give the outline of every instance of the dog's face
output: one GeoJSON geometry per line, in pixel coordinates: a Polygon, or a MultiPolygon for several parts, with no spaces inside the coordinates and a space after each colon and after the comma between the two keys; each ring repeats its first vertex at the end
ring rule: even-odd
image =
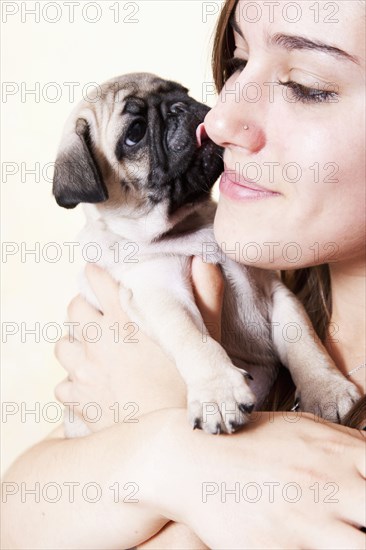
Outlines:
{"type": "Polygon", "coordinates": [[[157,206],[165,211],[168,218],[183,206],[196,205],[209,198],[211,188],[223,170],[222,149],[207,138],[198,146],[196,136],[196,130],[210,108],[189,97],[187,89],[178,83],[162,79],[151,73],[131,73],[111,80],[95,90],[93,96],[77,105],[67,122],[55,166],[53,190],[57,203],[66,208],[73,208],[79,203],[97,203],[98,209],[123,213],[125,205],[144,216],[157,206]]]}

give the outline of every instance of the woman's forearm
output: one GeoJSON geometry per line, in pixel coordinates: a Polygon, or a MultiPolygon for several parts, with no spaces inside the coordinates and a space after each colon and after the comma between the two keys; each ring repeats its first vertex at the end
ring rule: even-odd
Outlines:
{"type": "Polygon", "coordinates": [[[118,549],[131,547],[149,538],[161,528],[168,520],[158,516],[146,503],[152,501],[151,482],[155,467],[159,467],[159,439],[164,433],[163,415],[159,412],[141,417],[138,423],[119,424],[87,437],[78,439],[69,439],[50,437],[34,446],[19,457],[4,476],[2,504],[3,510],[2,548],[37,549],[55,548],[118,549]]]}
{"type": "Polygon", "coordinates": [[[257,413],[243,431],[232,435],[213,436],[190,428],[184,409],[163,409],[141,416],[138,423],[117,425],[82,439],[46,440],[26,452],[6,474],[7,494],[4,548],[41,549],[46,548],[121,549],[136,545],[148,539],[170,520],[189,526],[209,548],[251,549],[260,548],[364,548],[365,537],[358,528],[364,524],[365,495],[364,439],[358,431],[314,420],[313,415],[301,414],[296,422],[296,412],[290,415],[257,413]],[[34,495],[21,495],[21,483],[25,484],[25,489],[33,489],[38,481],[40,488],[40,502],[36,504],[34,495]],[[70,502],[66,489],[76,483],[74,502],[70,502]],[[49,502],[55,495],[55,488],[60,487],[62,498],[56,503],[49,502]],[[20,490],[14,495],[8,495],[12,488],[20,490]],[[335,494],[336,498],[329,499],[330,488],[335,494]],[[320,491],[319,495],[314,495],[314,487],[320,491]],[[285,517],[287,522],[278,529],[285,517]],[[117,487],[121,493],[116,499],[117,487]],[[293,489],[298,497],[294,500],[293,489]]]}

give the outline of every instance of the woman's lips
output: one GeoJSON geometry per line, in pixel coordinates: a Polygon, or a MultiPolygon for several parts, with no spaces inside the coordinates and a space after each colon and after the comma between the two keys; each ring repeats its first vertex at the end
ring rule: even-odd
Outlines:
{"type": "MultiPolygon", "coordinates": [[[[262,198],[266,198],[280,196],[280,193],[269,190],[260,186],[254,182],[243,177],[233,170],[230,170],[225,164],[225,170],[220,178],[219,188],[222,193],[230,198],[237,199],[253,199],[257,200],[262,198]]],[[[197,126],[196,133],[197,147],[200,148],[203,142],[210,139],[206,131],[204,123],[202,123],[197,126]]]]}
{"type": "Polygon", "coordinates": [[[244,178],[239,174],[233,171],[226,169],[222,174],[219,185],[220,192],[229,197],[235,199],[252,199],[256,200],[266,198],[280,196],[280,193],[268,190],[251,181],[244,178]]]}

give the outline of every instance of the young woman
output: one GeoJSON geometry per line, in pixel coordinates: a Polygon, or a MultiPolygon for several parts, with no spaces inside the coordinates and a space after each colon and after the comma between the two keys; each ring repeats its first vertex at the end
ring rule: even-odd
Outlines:
{"type": "MultiPolygon", "coordinates": [[[[56,395],[63,403],[78,402],[75,412],[80,414],[85,404],[97,401],[103,412],[100,422],[90,422],[91,436],[66,441],[59,430],[21,456],[6,474],[4,548],[156,548],[284,548],[365,548],[365,496],[364,427],[366,423],[365,398],[361,398],[345,420],[346,427],[321,421],[310,414],[256,412],[248,426],[239,433],[214,437],[189,427],[186,419],[184,386],[174,366],[158,347],[141,332],[135,345],[115,339],[114,322],[123,327],[129,320],[118,305],[118,287],[107,274],[94,266],[87,266],[88,277],[103,310],[99,313],[78,296],[69,304],[69,319],[79,323],[98,322],[103,336],[97,343],[86,342],[77,330],[74,343],[64,338],[57,347],[56,353],[69,377],[56,388],[56,395]],[[38,482],[41,489],[40,503],[13,493],[16,487],[32,488],[38,482]],[[132,403],[138,407],[138,419],[130,408],[116,417],[116,403],[132,403]],[[44,490],[52,484],[61,489],[61,497],[53,501],[44,490]]],[[[215,225],[216,240],[229,251],[239,247],[238,261],[249,263],[247,243],[255,243],[261,254],[255,259],[258,267],[281,270],[283,278],[302,299],[318,333],[341,372],[365,392],[365,254],[364,231],[365,179],[365,3],[358,0],[310,3],[270,3],[227,0],[219,17],[213,53],[213,72],[220,95],[216,106],[208,113],[204,125],[209,136],[225,148],[224,161],[228,177],[223,177],[215,225]]],[[[223,283],[219,269],[194,259],[191,267],[197,303],[206,323],[219,328],[213,336],[219,340],[223,283]]],[[[294,389],[289,376],[283,370],[268,401],[268,410],[288,411],[293,405],[294,389]]]]}

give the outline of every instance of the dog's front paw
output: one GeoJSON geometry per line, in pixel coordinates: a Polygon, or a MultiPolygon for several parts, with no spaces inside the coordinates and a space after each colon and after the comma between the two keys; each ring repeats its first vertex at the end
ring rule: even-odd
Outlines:
{"type": "Polygon", "coordinates": [[[248,422],[250,415],[254,408],[256,399],[254,395],[246,381],[246,378],[251,378],[246,371],[236,368],[230,364],[219,370],[216,375],[209,379],[206,379],[188,387],[188,413],[189,421],[193,428],[203,429],[205,432],[213,434],[228,433],[233,433],[248,422]]]}
{"type": "Polygon", "coordinates": [[[300,410],[306,412],[310,412],[327,420],[336,423],[341,423],[343,419],[360,397],[362,396],[355,385],[344,377],[341,373],[334,371],[332,374],[325,377],[321,380],[317,380],[313,383],[304,384],[296,389],[296,399],[297,403],[296,410],[300,410]]]}

